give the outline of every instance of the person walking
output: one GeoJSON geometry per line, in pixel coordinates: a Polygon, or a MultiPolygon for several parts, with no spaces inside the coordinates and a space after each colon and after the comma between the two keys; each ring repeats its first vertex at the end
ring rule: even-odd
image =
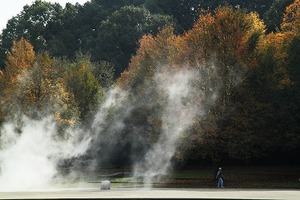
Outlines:
{"type": "Polygon", "coordinates": [[[222,168],[220,166],[219,169],[217,173],[216,178],[218,182],[217,183],[217,188],[223,188],[224,186],[223,187],[224,181],[224,180],[222,172],[222,168]]]}

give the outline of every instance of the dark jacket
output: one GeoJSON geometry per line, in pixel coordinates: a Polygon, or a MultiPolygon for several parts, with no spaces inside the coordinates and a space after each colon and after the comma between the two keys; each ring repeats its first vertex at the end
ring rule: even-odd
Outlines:
{"type": "Polygon", "coordinates": [[[216,177],[217,179],[222,178],[223,180],[223,175],[221,170],[220,169],[217,173],[216,177]]]}

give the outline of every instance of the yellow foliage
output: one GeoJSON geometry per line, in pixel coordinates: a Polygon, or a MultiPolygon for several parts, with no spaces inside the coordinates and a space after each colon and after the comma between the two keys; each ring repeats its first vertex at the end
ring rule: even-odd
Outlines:
{"type": "Polygon", "coordinates": [[[175,69],[189,66],[193,66],[197,63],[209,63],[213,60],[217,61],[220,66],[224,68],[228,66],[252,67],[257,65],[257,60],[254,55],[256,44],[265,31],[265,26],[256,13],[249,13],[239,10],[235,10],[231,7],[217,8],[214,13],[203,12],[191,30],[182,35],[176,36],[172,27],[168,27],[160,31],[157,36],[149,35],[144,36],[140,41],[140,46],[135,56],[131,60],[128,70],[122,73],[117,82],[118,86],[123,86],[132,84],[153,75],[157,69],[162,69],[171,68],[175,69]]]}
{"type": "Polygon", "coordinates": [[[24,70],[28,69],[33,66],[35,59],[35,53],[33,49],[33,46],[26,40],[22,38],[18,41],[13,41],[13,44],[11,50],[7,55],[7,60],[5,63],[5,74],[8,79],[8,81],[15,81],[18,77],[24,70]]]}
{"type": "Polygon", "coordinates": [[[299,32],[300,30],[300,0],[295,0],[293,4],[289,5],[286,9],[286,11],[283,18],[283,23],[282,21],[281,27],[283,31],[288,31],[299,32]]]}
{"type": "Polygon", "coordinates": [[[179,45],[183,44],[181,43],[179,38],[173,34],[174,29],[171,27],[167,27],[161,30],[156,37],[151,35],[147,35],[143,36],[141,40],[139,41],[140,45],[139,49],[137,51],[136,55],[132,57],[131,62],[129,66],[127,71],[123,72],[117,82],[117,85],[127,88],[131,84],[133,84],[139,80],[139,78],[147,78],[149,76],[151,77],[155,72],[157,66],[163,66],[168,63],[170,65],[178,60],[179,52],[179,45]],[[147,77],[143,77],[146,73],[147,77]]]}
{"type": "Polygon", "coordinates": [[[265,35],[265,33],[266,27],[264,23],[259,17],[258,13],[254,12],[252,12],[245,15],[245,23],[247,27],[248,25],[248,29],[245,34],[245,39],[248,40],[255,34],[259,35],[261,37],[265,35]]]}
{"type": "Polygon", "coordinates": [[[208,14],[204,15],[200,15],[198,20],[195,24],[193,29],[187,32],[184,36],[185,39],[190,50],[189,49],[190,55],[190,59],[194,59],[196,60],[209,58],[212,54],[213,44],[211,43],[214,39],[214,35],[212,34],[214,31],[214,24],[215,20],[213,16],[211,14],[208,14]]]}
{"type": "Polygon", "coordinates": [[[272,33],[268,34],[263,40],[262,39],[258,45],[258,49],[259,49],[261,55],[270,56],[271,56],[271,58],[274,63],[274,67],[273,76],[276,77],[277,83],[277,87],[281,89],[292,84],[292,83],[289,77],[287,69],[287,64],[288,54],[287,50],[290,44],[291,40],[294,36],[294,33],[290,31],[286,31],[288,32],[278,33],[272,33]]]}
{"type": "Polygon", "coordinates": [[[4,88],[3,97],[4,100],[3,105],[4,111],[7,116],[13,115],[16,111],[15,109],[29,117],[35,118],[36,117],[43,117],[40,115],[54,115],[57,121],[65,125],[74,125],[78,119],[77,108],[74,102],[74,99],[71,94],[66,91],[66,88],[59,76],[58,71],[54,68],[52,59],[48,53],[43,53],[36,56],[33,50],[27,41],[22,40],[18,42],[15,42],[11,52],[8,56],[8,61],[6,64],[6,69],[4,73],[7,83],[4,88]]]}
{"type": "Polygon", "coordinates": [[[57,112],[54,113],[54,116],[55,120],[59,122],[70,126],[74,126],[77,122],[76,120],[62,117],[62,113],[57,111],[57,112]]]}
{"type": "Polygon", "coordinates": [[[194,59],[194,60],[201,63],[215,59],[223,66],[232,66],[237,64],[250,67],[255,65],[254,58],[251,58],[252,52],[256,49],[251,49],[250,46],[255,46],[256,41],[264,34],[265,26],[256,13],[247,13],[239,10],[235,10],[231,7],[223,7],[216,9],[214,13],[205,13],[200,15],[199,19],[195,24],[193,28],[184,35],[185,39],[190,50],[187,51],[193,54],[189,57],[194,59]]]}
{"type": "Polygon", "coordinates": [[[140,42],[140,48],[137,53],[138,56],[143,56],[148,55],[147,59],[150,59],[155,65],[155,61],[160,64],[167,63],[172,60],[169,57],[177,50],[174,46],[174,41],[176,40],[176,36],[173,33],[174,29],[172,27],[168,27],[160,31],[156,37],[154,37],[150,35],[142,38],[140,42]]]}

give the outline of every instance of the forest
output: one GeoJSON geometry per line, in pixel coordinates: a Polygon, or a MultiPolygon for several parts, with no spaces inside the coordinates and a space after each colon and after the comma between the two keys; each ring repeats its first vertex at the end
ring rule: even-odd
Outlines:
{"type": "MultiPolygon", "coordinates": [[[[47,116],[52,116],[56,123],[56,140],[72,140],[68,130],[75,127],[85,130],[82,134],[94,135],[90,147],[80,160],[96,159],[98,166],[128,166],[150,155],[148,150],[159,151],[167,146],[171,146],[171,162],[178,166],[199,162],[217,165],[226,163],[267,164],[299,164],[300,156],[300,0],[237,1],[233,0],[95,0],[87,1],[84,5],[68,3],[64,6],[37,0],[30,5],[26,5],[20,13],[10,19],[0,35],[0,121],[1,128],[8,122],[14,121],[14,133],[21,135],[25,123],[23,119],[40,120],[47,116]],[[154,145],[163,140],[161,136],[162,131],[167,133],[163,137],[176,138],[169,142],[163,142],[159,145],[154,145]],[[107,108],[108,99],[113,97],[115,102],[107,108]]],[[[0,150],[6,148],[7,142],[0,128],[0,150]]],[[[80,163],[72,159],[60,161],[62,165],[80,163]]],[[[153,161],[147,161],[144,165],[151,165],[153,161]]]]}

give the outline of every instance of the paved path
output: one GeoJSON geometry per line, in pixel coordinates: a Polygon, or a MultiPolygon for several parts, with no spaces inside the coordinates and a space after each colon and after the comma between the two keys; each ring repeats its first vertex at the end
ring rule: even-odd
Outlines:
{"type": "Polygon", "coordinates": [[[87,188],[81,189],[75,188],[77,189],[64,189],[50,190],[38,191],[16,192],[0,192],[0,199],[265,199],[300,200],[300,190],[266,190],[222,189],[153,189],[120,189],[102,190],[95,188],[87,188]]]}

